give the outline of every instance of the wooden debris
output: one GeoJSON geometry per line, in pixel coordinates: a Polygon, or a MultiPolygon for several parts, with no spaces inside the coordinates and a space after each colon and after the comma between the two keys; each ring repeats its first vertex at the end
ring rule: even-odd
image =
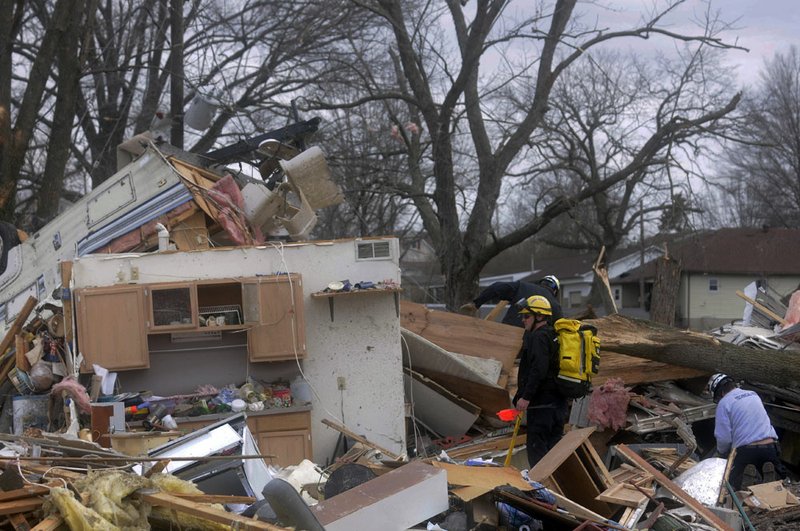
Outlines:
{"type": "Polygon", "coordinates": [[[508,305],[508,301],[500,300],[495,306],[484,319],[484,320],[493,322],[497,320],[498,316],[505,310],[508,305]]]}
{"type": "Polygon", "coordinates": [[[255,502],[256,498],[249,496],[228,495],[208,494],[195,494],[173,493],[170,495],[196,503],[221,504],[251,504],[255,502]]]}
{"type": "Polygon", "coordinates": [[[401,457],[386,449],[381,447],[354,433],[343,426],[328,419],[322,419],[322,423],[369,447],[379,451],[384,455],[395,460],[400,460],[401,457]]]}
{"type": "Polygon", "coordinates": [[[679,500],[698,514],[698,516],[716,528],[723,531],[733,531],[732,528],[707,508],[656,469],[649,463],[625,445],[621,444],[616,446],[618,452],[625,458],[653,476],[654,480],[658,483],[679,500]]]}
{"type": "Polygon", "coordinates": [[[493,358],[502,362],[504,374],[509,374],[522,344],[523,329],[507,325],[449,312],[430,310],[423,305],[401,300],[401,326],[423,337],[448,351],[484,358],[493,358]]]}
{"type": "Polygon", "coordinates": [[[555,493],[563,495],[583,507],[601,515],[605,518],[611,517],[614,511],[606,502],[596,500],[597,496],[606,488],[605,482],[610,480],[610,474],[600,459],[595,460],[596,453],[580,448],[589,444],[589,436],[595,431],[594,427],[569,431],[529,472],[529,479],[542,483],[555,493]]]}
{"type": "Polygon", "coordinates": [[[757,301],[745,295],[743,291],[737,289],[736,295],[738,296],[753,306],[754,309],[765,315],[783,326],[787,324],[786,320],[772,311],[768,308],[757,301]]]}
{"type": "Polygon", "coordinates": [[[139,495],[143,501],[155,507],[161,507],[183,513],[214,522],[230,525],[232,529],[248,531],[252,530],[281,531],[283,528],[260,521],[226,512],[169,494],[161,492],[159,493],[143,493],[139,495]]]}
{"type": "Polygon", "coordinates": [[[58,516],[50,516],[40,521],[36,526],[34,526],[30,531],[54,531],[59,528],[65,523],[62,517],[58,516]]]}
{"type": "Polygon", "coordinates": [[[629,507],[636,507],[649,500],[648,495],[653,497],[654,491],[650,490],[646,493],[642,492],[634,485],[627,483],[618,483],[599,494],[596,499],[609,503],[629,507]]]}
{"type": "Polygon", "coordinates": [[[2,341],[0,341],[0,356],[4,355],[6,351],[11,345],[15,341],[16,335],[20,333],[24,324],[28,317],[35,307],[38,301],[35,297],[30,296],[17,316],[14,322],[8,330],[2,341]]]}
{"type": "Polygon", "coordinates": [[[10,501],[0,502],[0,515],[9,515],[28,512],[39,508],[44,503],[44,499],[40,497],[28,497],[10,501]]]}
{"type": "Polygon", "coordinates": [[[31,527],[29,523],[23,514],[11,514],[8,519],[15,531],[29,531],[31,527]]]}

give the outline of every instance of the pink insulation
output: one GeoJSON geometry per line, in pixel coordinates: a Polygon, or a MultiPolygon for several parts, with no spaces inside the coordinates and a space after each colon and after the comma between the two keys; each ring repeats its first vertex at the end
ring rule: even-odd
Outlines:
{"type": "Polygon", "coordinates": [[[792,293],[788,306],[785,317],[786,323],[783,328],[787,328],[791,326],[800,322],[800,290],[799,290],[792,293]]]}
{"type": "Polygon", "coordinates": [[[85,413],[91,413],[91,408],[89,396],[84,386],[79,383],[74,377],[70,376],[53,386],[51,389],[51,394],[56,394],[62,391],[64,391],[73,399],[80,410],[85,413]]]}
{"type": "Polygon", "coordinates": [[[258,230],[253,238],[250,234],[247,221],[243,213],[244,200],[240,190],[231,175],[227,175],[214,184],[213,188],[208,191],[208,195],[218,209],[218,221],[235,243],[238,245],[263,244],[263,236],[258,230]]]}
{"type": "Polygon", "coordinates": [[[598,387],[594,388],[589,400],[588,420],[601,428],[611,428],[617,431],[625,426],[628,405],[630,401],[630,393],[620,378],[611,378],[598,387]]]}

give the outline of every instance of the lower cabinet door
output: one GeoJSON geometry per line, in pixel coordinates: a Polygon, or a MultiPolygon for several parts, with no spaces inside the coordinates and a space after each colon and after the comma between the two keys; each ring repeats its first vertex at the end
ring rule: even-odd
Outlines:
{"type": "Polygon", "coordinates": [[[266,462],[276,464],[282,467],[299,464],[304,459],[311,459],[310,430],[293,430],[289,431],[276,431],[257,434],[260,453],[267,455],[275,455],[275,459],[265,459],[266,462]]]}

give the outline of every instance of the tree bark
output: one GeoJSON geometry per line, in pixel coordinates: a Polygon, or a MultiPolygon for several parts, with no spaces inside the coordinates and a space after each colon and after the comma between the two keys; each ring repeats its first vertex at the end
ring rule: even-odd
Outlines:
{"type": "Polygon", "coordinates": [[[617,314],[598,319],[587,321],[597,327],[602,350],[705,371],[709,373],[723,372],[736,379],[767,383],[779,386],[791,386],[800,384],[800,365],[796,364],[797,352],[790,350],[759,350],[742,347],[721,341],[707,334],[686,331],[651,322],[631,318],[617,314]]]}
{"type": "Polygon", "coordinates": [[[680,263],[676,260],[666,256],[656,259],[656,275],[651,297],[650,320],[659,323],[674,327],[675,321],[675,313],[682,269],[680,263]]]}
{"type": "Polygon", "coordinates": [[[73,7],[69,14],[68,26],[58,51],[57,61],[58,67],[57,90],[55,108],[42,184],[38,195],[36,215],[42,225],[58,215],[58,203],[63,191],[66,167],[69,159],[72,140],[73,122],[75,118],[80,73],[79,42],[83,36],[85,5],[85,0],[74,0],[73,7]]]}

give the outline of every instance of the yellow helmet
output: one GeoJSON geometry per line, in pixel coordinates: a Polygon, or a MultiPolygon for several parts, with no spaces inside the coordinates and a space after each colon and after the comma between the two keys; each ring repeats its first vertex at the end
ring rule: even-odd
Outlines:
{"type": "Polygon", "coordinates": [[[534,295],[518,302],[517,305],[521,308],[518,313],[521,314],[536,314],[548,316],[552,316],[552,310],[551,305],[548,299],[541,295],[534,295]]]}

